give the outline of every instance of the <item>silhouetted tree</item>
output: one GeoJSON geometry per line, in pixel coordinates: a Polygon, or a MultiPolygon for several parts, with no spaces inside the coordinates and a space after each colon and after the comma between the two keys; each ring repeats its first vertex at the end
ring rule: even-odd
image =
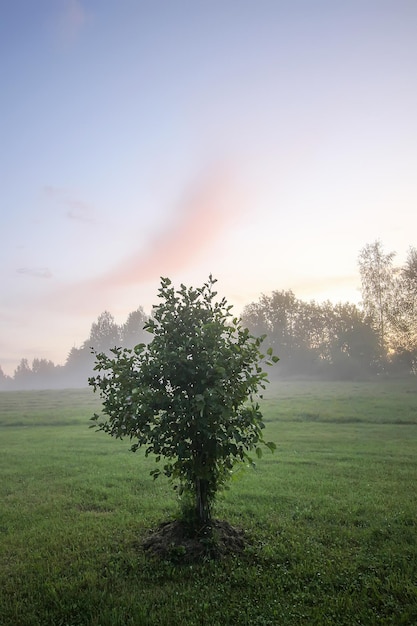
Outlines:
{"type": "Polygon", "coordinates": [[[15,369],[13,378],[14,386],[24,389],[30,387],[32,380],[32,371],[26,358],[22,358],[19,364],[15,369]]]}
{"type": "Polygon", "coordinates": [[[32,362],[32,384],[33,388],[55,387],[57,380],[59,370],[51,360],[35,358],[32,362]]]}
{"type": "Polygon", "coordinates": [[[97,352],[107,351],[112,348],[120,346],[121,344],[120,330],[114,319],[113,315],[109,311],[105,311],[100,314],[96,322],[93,323],[91,327],[90,336],[86,343],[97,352]]]}
{"type": "Polygon", "coordinates": [[[369,375],[371,373],[376,373],[380,354],[379,349],[379,337],[366,320],[365,314],[356,305],[349,303],[339,303],[332,307],[331,323],[329,331],[329,352],[330,370],[334,378],[345,378],[354,379],[369,375]]]}
{"type": "Polygon", "coordinates": [[[51,360],[35,358],[32,363],[32,374],[38,376],[43,377],[47,377],[53,374],[55,369],[55,365],[51,360]]]}
{"type": "Polygon", "coordinates": [[[321,376],[329,378],[354,378],[372,373],[378,360],[378,336],[366,320],[365,314],[354,305],[348,303],[335,305],[328,301],[321,303],[313,301],[305,302],[296,298],[291,291],[274,291],[270,296],[262,295],[258,302],[245,306],[242,319],[252,333],[267,334],[266,344],[273,346],[274,350],[283,355],[277,371],[284,375],[321,376]]]}
{"type": "Polygon", "coordinates": [[[81,348],[73,347],[70,351],[63,369],[62,378],[65,386],[74,387],[83,387],[87,385],[88,377],[92,375],[94,364],[94,357],[91,352],[91,348],[88,345],[88,339],[81,348]]]}
{"type": "Polygon", "coordinates": [[[131,348],[140,343],[146,343],[149,335],[144,329],[144,327],[148,320],[148,317],[141,306],[138,309],[130,313],[124,325],[122,325],[120,335],[122,346],[125,347],[131,348]]]}
{"type": "Polygon", "coordinates": [[[4,373],[2,368],[0,365],[0,390],[5,390],[11,387],[11,378],[4,373]]]}
{"type": "Polygon", "coordinates": [[[289,374],[304,373],[310,369],[311,354],[309,338],[307,338],[303,315],[303,309],[304,303],[296,298],[291,290],[283,291],[273,291],[271,295],[262,295],[257,303],[252,303],[245,306],[242,313],[242,321],[249,329],[252,334],[267,336],[266,341],[267,345],[280,354],[281,361],[277,370],[289,374]]]}

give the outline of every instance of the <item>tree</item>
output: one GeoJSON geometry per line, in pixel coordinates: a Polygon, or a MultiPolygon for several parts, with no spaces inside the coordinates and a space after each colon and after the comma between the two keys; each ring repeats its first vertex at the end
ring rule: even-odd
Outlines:
{"type": "Polygon", "coordinates": [[[389,344],[388,339],[392,314],[392,307],[394,299],[395,273],[393,266],[394,252],[384,254],[381,242],[376,241],[372,244],[367,244],[360,252],[358,261],[362,286],[362,302],[364,310],[379,335],[382,356],[385,361],[388,352],[389,344]]]}
{"type": "Polygon", "coordinates": [[[410,247],[407,257],[406,263],[402,271],[405,280],[407,284],[407,288],[415,295],[417,296],[417,249],[413,247],[410,247]]]}
{"type": "Polygon", "coordinates": [[[13,379],[16,386],[23,389],[26,388],[30,388],[32,381],[32,371],[28,361],[26,358],[22,358],[19,364],[15,369],[13,379]]]}
{"type": "Polygon", "coordinates": [[[367,322],[364,313],[355,305],[347,302],[334,305],[327,303],[323,304],[329,308],[329,370],[334,378],[356,379],[369,375],[375,371],[379,353],[378,344],[378,335],[367,322]]]}
{"type": "Polygon", "coordinates": [[[395,280],[395,297],[393,303],[392,319],[391,319],[394,332],[392,346],[395,352],[394,359],[397,369],[404,369],[409,373],[416,373],[417,369],[417,250],[411,246],[405,264],[396,275],[395,280]]]}
{"type": "Polygon", "coordinates": [[[296,298],[291,290],[283,291],[273,291],[271,295],[262,295],[257,303],[252,303],[244,307],[242,319],[253,334],[265,334],[267,338],[267,344],[272,347],[274,351],[279,352],[283,359],[280,371],[290,375],[305,372],[309,367],[309,344],[305,335],[302,314],[306,304],[296,298]]]}
{"type": "Polygon", "coordinates": [[[53,376],[56,367],[54,363],[50,360],[44,358],[38,359],[40,358],[34,358],[32,362],[32,372],[34,376],[47,378],[53,376]]]}
{"type": "Polygon", "coordinates": [[[274,349],[279,349],[281,354],[285,355],[286,360],[290,359],[294,350],[294,325],[297,315],[298,303],[292,291],[274,291],[269,297],[262,294],[259,303],[264,312],[265,319],[268,330],[268,338],[272,343],[274,349]]]}
{"type": "Polygon", "coordinates": [[[111,350],[113,357],[97,353],[95,370],[102,372],[88,380],[96,392],[98,388],[103,401],[104,422],[97,414],[92,417],[100,430],[119,438],[128,437],[133,441],[132,452],[145,445],[146,455],[155,454],[157,463],[163,456],[166,461],[162,471],[158,468],[150,472],[155,478],[162,473],[178,482],[180,491],[190,495],[192,520],[199,526],[209,524],[216,494],[230,475],[235,463],[250,459],[247,453],[255,448],[257,456],[261,456],[263,443],[273,451],[275,444],[263,440],[262,431],[264,426],[258,401],[259,391],[265,388],[267,376],[262,367],[263,363],[271,364],[278,360],[269,349],[267,358],[259,350],[264,337],[255,338],[232,315],[225,299],[217,301],[213,286],[216,281],[211,277],[201,288],[188,288],[183,285],[176,291],[168,278],[163,278],[159,292],[160,303],[145,328],[154,336],[148,345],[140,344],[133,349],[119,348],[111,350]]]}
{"type": "Polygon", "coordinates": [[[72,347],[68,355],[64,366],[62,370],[62,379],[68,387],[81,387],[85,386],[87,379],[93,374],[94,358],[88,345],[88,340],[86,340],[81,348],[72,347]]]}
{"type": "Polygon", "coordinates": [[[0,365],[0,390],[4,390],[8,388],[10,386],[11,378],[4,373],[2,368],[0,365]]]}
{"type": "Polygon", "coordinates": [[[138,309],[130,313],[125,323],[121,328],[121,341],[123,346],[126,347],[131,348],[138,344],[143,342],[146,343],[145,338],[146,332],[144,331],[144,327],[147,321],[147,317],[142,307],[139,307],[138,309]]]}
{"type": "Polygon", "coordinates": [[[87,341],[89,347],[93,347],[95,351],[100,352],[108,350],[116,346],[120,345],[120,333],[119,328],[114,319],[113,315],[109,311],[105,311],[100,314],[96,322],[92,324],[89,338],[87,341]]]}
{"type": "Polygon", "coordinates": [[[57,366],[50,360],[42,358],[34,358],[32,362],[32,372],[33,388],[54,388],[56,384],[60,370],[59,366],[57,366]]]}

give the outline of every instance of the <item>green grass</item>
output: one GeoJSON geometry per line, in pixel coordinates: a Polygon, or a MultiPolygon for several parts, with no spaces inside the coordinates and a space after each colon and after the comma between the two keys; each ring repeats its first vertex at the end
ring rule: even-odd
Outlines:
{"type": "Polygon", "coordinates": [[[169,482],[149,477],[154,461],[129,452],[129,445],[88,429],[88,419],[98,407],[98,398],[89,391],[7,392],[0,393],[0,625],[5,626],[224,625],[410,625],[417,624],[417,385],[415,381],[384,383],[278,383],[271,386],[263,403],[268,437],[279,446],[273,455],[266,451],[255,470],[241,469],[226,492],[220,495],[215,515],[245,529],[250,542],[244,554],[221,561],[182,566],[153,561],[141,550],[141,541],[159,522],[172,518],[178,510],[169,482]]]}

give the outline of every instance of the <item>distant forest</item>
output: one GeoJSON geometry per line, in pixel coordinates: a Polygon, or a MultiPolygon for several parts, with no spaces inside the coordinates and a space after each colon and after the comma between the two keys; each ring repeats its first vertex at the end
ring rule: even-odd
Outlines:
{"type": "MultiPolygon", "coordinates": [[[[358,259],[362,300],[360,308],[354,304],[308,301],[299,300],[291,290],[274,291],[269,295],[261,295],[258,301],[245,306],[241,315],[242,323],[256,336],[266,334],[265,347],[271,346],[280,361],[269,374],[270,378],[306,377],[340,380],[357,380],[383,376],[396,377],[413,376],[417,375],[417,249],[410,247],[404,266],[394,266],[395,252],[385,253],[381,242],[377,241],[361,249],[358,259]]],[[[71,349],[64,365],[56,365],[50,360],[35,358],[31,364],[23,357],[12,377],[5,375],[0,366],[0,390],[17,389],[43,389],[87,386],[88,377],[92,375],[95,358],[92,351],[105,352],[114,347],[132,348],[139,343],[150,341],[151,335],[142,329],[148,317],[140,306],[129,315],[125,323],[119,326],[110,312],[104,311],[92,325],[89,336],[80,347],[71,349]]]]}

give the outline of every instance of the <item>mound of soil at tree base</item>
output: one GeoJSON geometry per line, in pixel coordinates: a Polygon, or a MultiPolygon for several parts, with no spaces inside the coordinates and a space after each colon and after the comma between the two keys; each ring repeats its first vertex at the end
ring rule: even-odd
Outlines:
{"type": "Polygon", "coordinates": [[[142,544],[145,551],[160,558],[178,563],[191,563],[207,558],[215,559],[230,554],[235,554],[243,551],[245,546],[243,530],[235,528],[225,521],[212,520],[209,525],[197,530],[188,523],[182,520],[178,520],[161,524],[158,529],[145,539],[142,544]]]}

